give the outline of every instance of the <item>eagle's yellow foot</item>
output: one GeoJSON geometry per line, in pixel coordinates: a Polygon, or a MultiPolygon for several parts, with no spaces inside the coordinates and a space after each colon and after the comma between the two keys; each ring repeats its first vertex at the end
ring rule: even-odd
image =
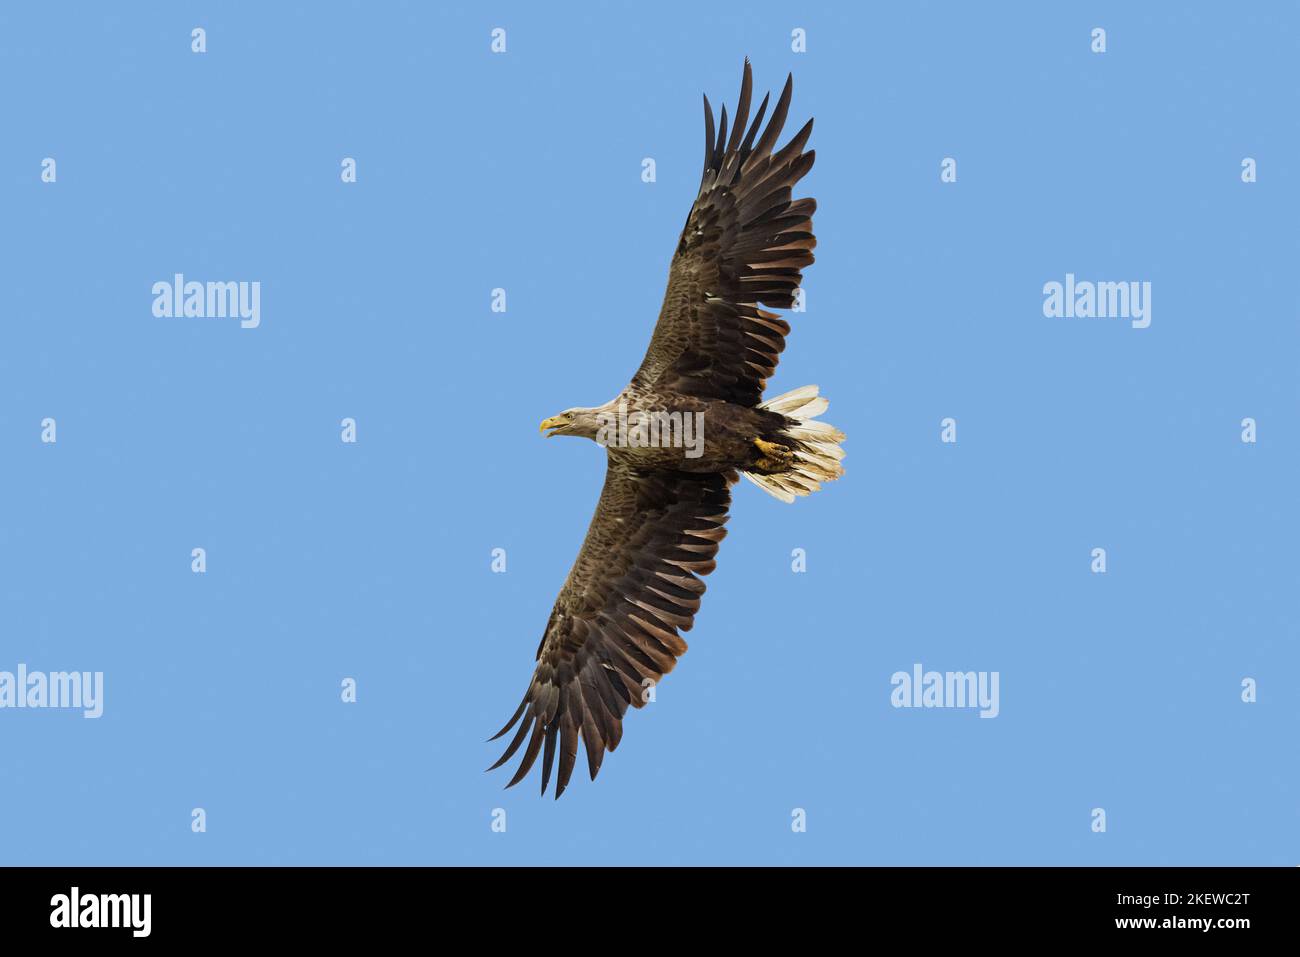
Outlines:
{"type": "Polygon", "coordinates": [[[753,467],[758,471],[764,473],[775,473],[787,470],[793,464],[794,454],[791,449],[783,445],[766,441],[760,438],[756,438],[753,443],[759,453],[759,457],[753,467]]]}

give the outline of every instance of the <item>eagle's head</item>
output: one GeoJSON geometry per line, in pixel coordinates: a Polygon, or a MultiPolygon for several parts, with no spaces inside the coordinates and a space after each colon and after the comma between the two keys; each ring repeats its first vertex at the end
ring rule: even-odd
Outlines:
{"type": "Polygon", "coordinates": [[[595,439],[599,431],[598,409],[572,408],[544,420],[540,423],[540,431],[546,433],[548,437],[558,435],[571,435],[595,439]]]}

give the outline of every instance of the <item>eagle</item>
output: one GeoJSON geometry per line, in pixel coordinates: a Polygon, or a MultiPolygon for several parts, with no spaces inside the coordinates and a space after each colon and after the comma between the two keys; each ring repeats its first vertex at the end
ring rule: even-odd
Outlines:
{"type": "Polygon", "coordinates": [[[829,406],[814,384],[763,401],[764,386],[776,367],[791,326],[768,308],[791,309],[800,290],[802,269],[814,262],[813,198],[793,199],[792,190],[814,165],[815,151],[804,151],[814,125],[811,119],[779,150],[773,151],[787,119],[793,82],[789,75],[765,128],[768,94],[750,123],[752,75],[747,57],[731,131],[724,103],[716,130],[708,96],[704,97],[705,149],[702,181],[672,257],[666,293],[645,357],[626,389],[601,407],[568,409],[541,422],[541,433],[592,438],[607,449],[607,470],[601,495],[583,544],[546,622],[528,689],[509,722],[490,741],[518,729],[492,771],[525,749],[508,789],[525,778],[541,754],[541,793],[545,795],[554,769],[556,799],[568,786],[581,739],[593,781],[605,755],[619,746],[626,709],[643,707],[652,688],[688,649],[680,634],[691,629],[729,517],[730,488],[742,475],[787,504],[841,475],[843,432],[816,418],[829,406]]]}

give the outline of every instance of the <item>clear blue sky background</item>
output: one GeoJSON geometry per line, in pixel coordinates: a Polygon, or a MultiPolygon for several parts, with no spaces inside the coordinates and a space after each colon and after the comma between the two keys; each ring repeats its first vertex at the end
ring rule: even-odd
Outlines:
{"type": "Polygon", "coordinates": [[[0,667],[105,672],[105,715],[0,710],[0,864],[624,863],[1300,864],[1297,578],[1300,306],[1295,284],[1300,173],[1300,16],[1292,4],[849,5],[813,11],[759,1],[728,12],[702,4],[625,3],[583,13],[537,4],[8,4],[0,9],[0,84],[7,92],[0,167],[5,314],[0,329],[0,667]],[[846,479],[788,507],[743,484],[689,652],[592,785],[582,771],[559,803],[483,770],[500,751],[485,743],[521,697],[549,608],[583,537],[604,471],[597,447],[537,436],[542,416],[612,397],[640,362],[702,158],[700,92],[733,104],[745,54],[763,90],[796,74],[791,126],[815,114],[818,259],[773,391],[818,382],[849,437],[846,479]],[[890,675],[920,662],[928,669],[1000,671],[1001,716],[891,708],[890,675]],[[152,317],[150,285],[178,271],[193,279],[261,281],[262,325],[152,317]],[[1152,282],[1152,325],[1044,318],[1042,284],[1065,277],[1152,282]],[[339,182],[342,157],[357,159],[359,183],[339,182]],[[489,53],[491,28],[507,29],[507,54],[489,53]],[[190,573],[191,548],[207,548],[208,573],[190,573]],[[192,27],[207,28],[207,54],[190,53],[192,27]],[[1108,549],[1108,573],[1090,573],[1092,548],[1108,549]],[[958,420],[957,445],[938,441],[945,416],[958,420]],[[57,445],[39,442],[44,417],[58,419],[57,445]],[[359,703],[340,703],[341,679],[358,681],[359,703]],[[958,183],[939,182],[945,156],[958,159],[958,183]],[[40,183],[42,158],[57,159],[58,183],[40,183]],[[345,416],[358,420],[358,444],[339,441],[345,416]],[[1239,441],[1245,416],[1258,420],[1258,444],[1239,441]],[[489,311],[492,288],[507,289],[508,312],[489,311]],[[807,810],[808,833],[791,833],[791,809],[807,810]],[[1106,54],[1089,52],[1095,26],[1108,30],[1106,54]],[[1245,156],[1258,160],[1258,183],[1240,182],[1245,156]],[[1258,703],[1239,700],[1244,677],[1258,681],[1258,703]],[[207,810],[208,833],[190,832],[194,807],[207,810]],[[489,571],[495,547],[507,548],[508,572],[489,571]],[[791,549],[806,549],[807,573],[791,573],[791,549]],[[790,51],[793,28],[807,29],[807,53],[790,51]],[[657,183],[641,182],[642,158],[657,160],[657,183]],[[1090,830],[1094,807],[1106,808],[1107,833],[1090,830]]]}

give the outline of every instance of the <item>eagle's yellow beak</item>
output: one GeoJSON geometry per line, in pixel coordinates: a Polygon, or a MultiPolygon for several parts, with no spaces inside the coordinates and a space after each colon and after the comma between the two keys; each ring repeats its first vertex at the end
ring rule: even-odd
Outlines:
{"type": "Polygon", "coordinates": [[[555,416],[544,419],[540,424],[539,431],[545,433],[548,428],[556,428],[564,424],[563,418],[559,416],[555,416]]]}

